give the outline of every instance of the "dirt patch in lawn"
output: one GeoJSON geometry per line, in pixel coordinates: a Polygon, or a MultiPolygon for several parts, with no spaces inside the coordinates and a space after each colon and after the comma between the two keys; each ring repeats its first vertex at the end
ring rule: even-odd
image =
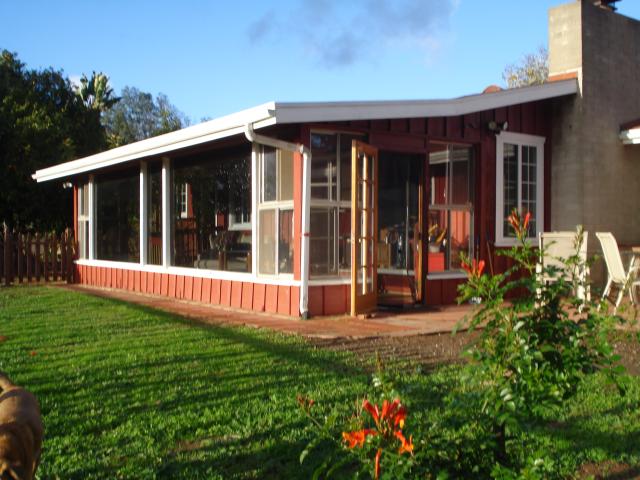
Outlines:
{"type": "Polygon", "coordinates": [[[640,467],[634,467],[627,464],[609,461],[598,463],[599,464],[592,463],[584,464],[579,470],[575,476],[579,479],[585,479],[592,478],[596,480],[621,480],[640,479],[640,467]]]}
{"type": "MultiPolygon", "coordinates": [[[[463,361],[460,356],[465,347],[478,338],[476,333],[460,332],[454,336],[448,333],[419,335],[396,337],[381,337],[358,339],[341,338],[335,339],[308,339],[309,342],[318,347],[338,351],[349,351],[353,353],[364,363],[369,363],[378,353],[383,361],[390,362],[401,360],[408,360],[429,368],[433,368],[439,365],[454,363],[463,361]]],[[[622,363],[630,374],[640,375],[640,343],[634,334],[629,334],[617,332],[611,340],[616,352],[621,356],[622,363]]]]}

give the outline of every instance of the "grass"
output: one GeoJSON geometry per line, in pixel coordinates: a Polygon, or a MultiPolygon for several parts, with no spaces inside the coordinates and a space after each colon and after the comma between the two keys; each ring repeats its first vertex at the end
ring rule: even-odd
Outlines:
{"type": "MultiPolygon", "coordinates": [[[[317,350],[296,337],[245,328],[202,326],[157,310],[50,287],[0,288],[0,334],[8,337],[0,346],[0,369],[36,394],[40,401],[46,430],[42,462],[38,472],[41,478],[309,478],[324,452],[316,451],[300,466],[299,455],[312,437],[308,422],[297,406],[296,394],[302,393],[314,398],[318,409],[341,405],[345,414],[352,409],[354,400],[373,391],[367,369],[350,354],[317,350]]],[[[582,463],[609,460],[635,465],[640,464],[640,381],[633,376],[629,393],[624,399],[611,391],[602,378],[596,377],[564,411],[560,422],[530,434],[529,445],[551,452],[558,472],[573,473],[582,463]]],[[[412,417],[427,432],[428,426],[443,416],[443,397],[460,382],[459,367],[450,367],[428,374],[399,363],[412,417]]]]}

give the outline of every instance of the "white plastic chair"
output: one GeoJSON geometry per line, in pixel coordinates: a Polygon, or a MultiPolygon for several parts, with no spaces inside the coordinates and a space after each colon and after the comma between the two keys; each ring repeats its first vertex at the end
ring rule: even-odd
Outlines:
{"type": "Polygon", "coordinates": [[[614,284],[618,286],[619,292],[613,309],[615,314],[619,305],[624,295],[624,293],[628,291],[631,302],[635,304],[635,299],[632,293],[630,280],[637,271],[638,267],[633,265],[635,258],[632,259],[626,272],[624,268],[618,245],[612,233],[608,232],[599,232],[595,234],[600,241],[608,273],[608,280],[602,298],[604,299],[609,295],[611,288],[614,284]]]}
{"type": "Polygon", "coordinates": [[[538,237],[539,243],[540,258],[537,267],[537,274],[541,275],[540,282],[545,283],[556,281],[560,277],[570,282],[575,282],[575,296],[584,302],[590,302],[590,287],[588,282],[589,270],[587,263],[587,248],[588,232],[584,231],[582,241],[578,246],[577,231],[564,231],[562,232],[541,232],[538,237]],[[573,266],[566,266],[566,260],[577,255],[580,260],[575,267],[576,271],[569,270],[573,266]],[[549,272],[549,266],[558,270],[555,274],[549,272]]]}

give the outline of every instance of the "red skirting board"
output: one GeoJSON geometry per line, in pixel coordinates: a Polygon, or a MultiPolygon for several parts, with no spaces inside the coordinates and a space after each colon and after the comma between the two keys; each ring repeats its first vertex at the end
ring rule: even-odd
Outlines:
{"type": "MultiPolygon", "coordinates": [[[[75,270],[75,278],[78,283],[105,288],[112,288],[217,305],[244,309],[249,311],[266,312],[295,317],[299,317],[299,306],[300,290],[298,286],[272,285],[249,282],[213,279],[165,273],[148,272],[130,269],[76,265],[75,270]]],[[[326,314],[343,313],[345,290],[341,287],[330,287],[326,302],[326,314]]]]}

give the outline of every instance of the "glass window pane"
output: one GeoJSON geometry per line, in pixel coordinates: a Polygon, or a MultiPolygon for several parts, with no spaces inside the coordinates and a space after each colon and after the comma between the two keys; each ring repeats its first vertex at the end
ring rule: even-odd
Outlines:
{"type": "Polygon", "coordinates": [[[280,190],[279,200],[282,201],[293,200],[293,186],[294,182],[293,175],[293,151],[278,150],[279,158],[279,175],[278,182],[280,190]]]}
{"type": "Polygon", "coordinates": [[[429,177],[430,199],[430,204],[447,204],[449,195],[448,190],[449,178],[448,180],[449,170],[449,149],[447,145],[431,144],[429,147],[429,177]]]}
{"type": "Polygon", "coordinates": [[[331,208],[322,209],[316,208],[312,208],[310,216],[310,275],[328,275],[337,273],[335,258],[336,257],[335,229],[335,209],[331,208]]]}
{"type": "Polygon", "coordinates": [[[275,266],[276,259],[275,255],[276,235],[276,223],[275,219],[276,209],[272,210],[261,210],[259,216],[259,254],[258,265],[259,273],[264,274],[269,274],[273,275],[276,273],[275,266]]]}
{"type": "Polygon", "coordinates": [[[147,263],[154,265],[162,265],[162,167],[159,161],[148,166],[148,209],[147,242],[148,254],[147,263]]]}
{"type": "Polygon", "coordinates": [[[250,144],[211,151],[174,161],[172,185],[173,197],[172,224],[173,246],[173,265],[194,268],[247,272],[251,272],[251,233],[249,229],[235,228],[230,230],[231,222],[237,216],[243,217],[242,211],[250,208],[251,201],[250,144]],[[187,216],[183,217],[181,212],[182,194],[185,190],[187,194],[187,216]]]}
{"type": "Polygon", "coordinates": [[[351,180],[352,158],[352,140],[363,140],[362,136],[346,134],[341,134],[340,137],[340,201],[351,201],[351,180]]]}
{"type": "Polygon", "coordinates": [[[263,147],[263,170],[262,189],[263,195],[262,200],[265,202],[277,200],[277,157],[276,150],[270,147],[263,147]]]}
{"type": "Polygon", "coordinates": [[[351,257],[351,209],[339,209],[338,228],[338,268],[340,273],[343,274],[350,275],[351,257]]]}
{"type": "Polygon", "coordinates": [[[379,157],[378,222],[378,268],[387,270],[391,269],[405,272],[413,268],[414,244],[414,226],[418,220],[418,195],[421,167],[423,157],[417,155],[395,154],[383,152],[379,157]]]}
{"type": "Polygon", "coordinates": [[[451,176],[451,198],[449,203],[459,205],[465,204],[471,201],[471,188],[470,190],[472,175],[471,166],[471,148],[454,146],[452,149],[451,176]]]}
{"type": "Polygon", "coordinates": [[[508,217],[514,209],[518,208],[518,145],[505,143],[503,153],[503,215],[504,219],[503,224],[503,236],[508,237],[515,237],[515,233],[508,222],[508,217]]]}
{"type": "Polygon", "coordinates": [[[139,171],[124,173],[119,177],[107,177],[97,180],[96,184],[97,194],[96,217],[96,251],[97,259],[128,262],[139,262],[139,234],[139,171]]]}
{"type": "Polygon", "coordinates": [[[470,212],[461,210],[450,210],[449,227],[448,252],[448,265],[451,270],[461,269],[461,263],[460,254],[464,252],[468,256],[472,256],[471,247],[471,223],[472,217],[470,212]]]}
{"type": "Polygon", "coordinates": [[[337,184],[337,134],[312,133],[311,138],[311,149],[312,153],[311,172],[311,194],[312,198],[323,199],[335,199],[337,184]]]}
{"type": "Polygon", "coordinates": [[[278,250],[278,273],[293,273],[293,250],[294,246],[293,237],[293,210],[279,210],[279,227],[278,250]]]}

